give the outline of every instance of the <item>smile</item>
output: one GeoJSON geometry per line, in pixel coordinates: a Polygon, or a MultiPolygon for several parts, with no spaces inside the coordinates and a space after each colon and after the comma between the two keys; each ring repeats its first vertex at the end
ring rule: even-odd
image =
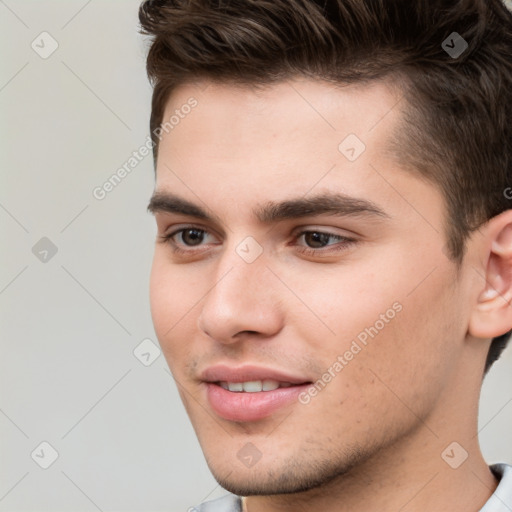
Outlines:
{"type": "Polygon", "coordinates": [[[237,382],[229,382],[223,381],[216,383],[221,387],[232,392],[245,392],[252,393],[266,391],[272,391],[279,388],[285,388],[293,386],[293,383],[284,382],[280,382],[273,380],[253,380],[255,381],[237,382]]]}

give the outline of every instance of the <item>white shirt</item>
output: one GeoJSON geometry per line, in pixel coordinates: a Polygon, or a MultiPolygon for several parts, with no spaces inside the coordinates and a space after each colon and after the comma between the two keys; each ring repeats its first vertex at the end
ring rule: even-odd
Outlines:
{"type": "Polygon", "coordinates": [[[481,510],[480,512],[512,512],[512,466],[507,464],[502,463],[489,466],[495,475],[500,481],[498,486],[493,494],[481,510]]]}

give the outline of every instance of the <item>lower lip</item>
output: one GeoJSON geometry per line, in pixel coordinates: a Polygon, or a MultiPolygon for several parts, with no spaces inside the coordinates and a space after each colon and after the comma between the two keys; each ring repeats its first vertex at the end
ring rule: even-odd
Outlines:
{"type": "Polygon", "coordinates": [[[259,420],[269,416],[279,409],[289,404],[294,401],[298,401],[298,396],[312,384],[306,384],[277,389],[272,391],[252,392],[232,392],[212,383],[205,383],[208,400],[213,410],[222,418],[232,421],[247,422],[259,420]]]}

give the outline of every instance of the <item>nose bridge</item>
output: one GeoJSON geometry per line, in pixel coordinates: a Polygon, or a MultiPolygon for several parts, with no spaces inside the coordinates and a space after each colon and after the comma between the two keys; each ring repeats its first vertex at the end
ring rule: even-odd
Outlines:
{"type": "Polygon", "coordinates": [[[267,260],[263,247],[258,241],[251,236],[244,237],[233,237],[234,241],[224,252],[220,257],[218,263],[215,282],[217,283],[212,291],[219,296],[225,295],[226,299],[233,294],[239,298],[248,298],[251,300],[251,293],[255,296],[259,293],[264,286],[264,282],[268,277],[267,272],[265,272],[267,260]]]}
{"type": "Polygon", "coordinates": [[[199,327],[211,337],[224,342],[230,342],[237,333],[244,331],[251,331],[268,334],[278,329],[280,324],[279,313],[275,306],[276,302],[273,298],[273,294],[269,281],[274,277],[266,268],[267,260],[262,246],[252,237],[246,237],[239,242],[226,249],[216,262],[216,269],[211,287],[202,304],[199,319],[199,327]]]}

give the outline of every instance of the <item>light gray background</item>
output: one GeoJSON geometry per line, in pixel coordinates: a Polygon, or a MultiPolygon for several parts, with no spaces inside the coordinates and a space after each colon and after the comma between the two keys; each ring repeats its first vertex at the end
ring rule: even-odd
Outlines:
{"type": "MultiPolygon", "coordinates": [[[[211,476],[162,355],[147,367],[132,352],[146,338],[156,341],[149,310],[148,284],[155,232],[154,219],[145,211],[154,183],[151,155],[146,157],[102,202],[92,197],[93,188],[100,186],[148,139],[151,89],[145,74],[146,41],[138,32],[138,0],[0,1],[0,38],[2,49],[0,88],[2,176],[0,194],[0,224],[2,232],[2,258],[0,268],[1,348],[0,369],[0,511],[184,511],[193,504],[225,494],[211,476]],[[50,57],[43,59],[30,46],[46,30],[60,45],[50,57]],[[59,251],[43,263],[31,251],[42,236],[50,239],[59,251]],[[36,464],[50,455],[48,449],[38,447],[45,440],[60,454],[47,470],[36,464]]],[[[483,386],[480,420],[481,445],[488,462],[512,462],[512,346],[495,366],[483,386]]]]}

